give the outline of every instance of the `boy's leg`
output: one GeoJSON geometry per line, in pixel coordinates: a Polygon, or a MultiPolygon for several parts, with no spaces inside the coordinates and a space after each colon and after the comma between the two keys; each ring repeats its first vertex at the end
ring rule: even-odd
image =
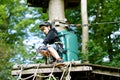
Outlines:
{"type": "Polygon", "coordinates": [[[48,49],[51,55],[57,60],[61,60],[61,59],[57,51],[52,47],[48,47],[48,49]]]}

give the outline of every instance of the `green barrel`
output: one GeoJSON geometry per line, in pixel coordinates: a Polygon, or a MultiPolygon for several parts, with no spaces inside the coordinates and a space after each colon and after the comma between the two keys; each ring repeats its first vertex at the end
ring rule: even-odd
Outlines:
{"type": "Polygon", "coordinates": [[[60,36],[61,41],[63,44],[63,46],[66,51],[66,53],[61,54],[62,59],[65,61],[77,61],[78,59],[78,43],[76,34],[73,33],[65,30],[64,31],[58,32],[60,36]]]}

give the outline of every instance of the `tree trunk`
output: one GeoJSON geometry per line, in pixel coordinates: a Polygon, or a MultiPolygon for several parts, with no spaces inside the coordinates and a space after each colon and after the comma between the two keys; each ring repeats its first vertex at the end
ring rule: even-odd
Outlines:
{"type": "MultiPolygon", "coordinates": [[[[87,48],[86,48],[88,40],[88,22],[87,9],[87,0],[81,0],[81,11],[82,23],[83,27],[82,25],[82,53],[87,54],[88,52],[87,48]]],[[[88,60],[87,61],[88,63],[88,60]]]]}
{"type": "MultiPolygon", "coordinates": [[[[50,0],[49,3],[49,20],[52,21],[56,20],[60,20],[60,21],[65,19],[64,6],[64,0],[50,0]]],[[[57,30],[58,31],[65,29],[64,28],[60,26],[59,27],[55,27],[57,30]]]]}

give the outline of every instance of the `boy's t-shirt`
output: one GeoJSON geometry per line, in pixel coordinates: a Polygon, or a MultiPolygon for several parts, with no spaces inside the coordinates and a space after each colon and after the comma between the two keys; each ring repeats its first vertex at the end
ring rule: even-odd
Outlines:
{"type": "Polygon", "coordinates": [[[46,36],[43,42],[44,45],[56,43],[54,42],[60,42],[60,39],[59,39],[57,30],[54,28],[50,29],[50,30],[46,36]]]}

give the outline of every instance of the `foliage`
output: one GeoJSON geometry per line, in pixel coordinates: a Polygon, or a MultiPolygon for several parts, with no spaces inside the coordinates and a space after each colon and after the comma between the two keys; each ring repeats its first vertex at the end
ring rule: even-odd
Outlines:
{"type": "MultiPolygon", "coordinates": [[[[90,5],[92,6],[94,11],[90,11],[89,15],[92,17],[93,16],[94,16],[94,20],[91,22],[95,22],[102,23],[104,24],[96,24],[91,26],[90,29],[91,30],[90,35],[90,40],[91,38],[96,45],[96,47],[99,46],[102,48],[103,52],[104,52],[108,53],[106,54],[109,55],[110,63],[108,63],[112,65],[112,66],[116,66],[117,65],[113,65],[111,64],[116,61],[114,57],[117,55],[120,55],[119,49],[120,47],[119,48],[119,43],[120,41],[118,36],[120,35],[118,34],[113,34],[117,31],[119,31],[119,29],[120,23],[111,24],[109,23],[105,23],[108,22],[113,22],[120,21],[120,16],[118,15],[120,15],[118,11],[120,10],[116,8],[120,7],[118,4],[120,3],[118,0],[113,0],[115,1],[109,0],[110,1],[104,0],[101,1],[97,1],[96,4],[94,4],[90,5]],[[117,6],[112,6],[115,5],[117,6]],[[91,14],[92,12],[92,16],[91,14]],[[96,5],[97,4],[99,5],[96,5]],[[115,37],[112,37],[113,36],[115,37]]],[[[92,54],[91,51],[91,49],[88,50],[90,50],[90,54],[92,54]]],[[[116,58],[118,62],[120,61],[118,60],[120,59],[116,58]]],[[[90,2],[87,4],[90,6],[89,3],[92,4],[90,2]]]]}
{"type": "MultiPolygon", "coordinates": [[[[43,15],[42,19],[43,18],[47,19],[47,15],[42,13],[42,11],[41,9],[36,8],[36,9],[31,7],[29,8],[27,7],[26,2],[23,1],[25,0],[0,0],[0,80],[9,80],[13,79],[11,76],[11,69],[14,64],[17,64],[26,63],[34,56],[35,52],[31,52],[27,51],[26,47],[23,43],[23,40],[27,38],[26,37],[30,36],[29,35],[30,31],[33,32],[37,32],[38,35],[38,30],[37,26],[38,28],[38,22],[34,22],[37,20],[39,21],[41,17],[40,13],[44,14],[43,15]],[[33,26],[33,28],[29,28],[32,24],[33,26]],[[35,27],[37,28],[34,28],[35,27]]],[[[41,61],[37,61],[35,62],[39,62],[41,61]]]]}
{"type": "Polygon", "coordinates": [[[101,46],[98,45],[91,40],[89,41],[87,46],[89,46],[87,48],[89,51],[88,55],[89,53],[89,59],[88,59],[90,63],[97,64],[102,64],[103,60],[104,57],[107,56],[107,52],[104,51],[101,46]]]}
{"type": "MultiPolygon", "coordinates": [[[[13,44],[9,44],[7,40],[11,37],[9,37],[8,29],[9,21],[9,17],[7,11],[7,4],[10,3],[6,0],[1,0],[0,3],[0,79],[3,80],[10,79],[11,77],[10,78],[11,73],[10,75],[10,69],[12,65],[11,64],[9,61],[9,60],[13,55],[15,53],[11,52],[13,51],[12,47],[13,49],[13,44]],[[10,77],[7,77],[8,76],[10,77]]],[[[12,2],[11,0],[9,1],[12,2]]]]}
{"type": "MultiPolygon", "coordinates": [[[[89,53],[87,56],[81,53],[81,47],[82,37],[81,33],[82,31],[81,27],[77,27],[77,31],[78,39],[80,44],[79,49],[80,49],[79,52],[80,55],[79,56],[82,61],[84,61],[86,59],[90,60],[90,63],[99,64],[114,66],[118,67],[120,65],[118,65],[120,57],[117,55],[120,55],[120,33],[116,34],[115,32],[119,32],[120,26],[120,12],[119,14],[120,8],[119,9],[120,5],[119,6],[120,1],[118,0],[88,0],[88,21],[90,25],[89,28],[89,39],[90,39],[87,46],[89,53]],[[104,62],[102,61],[105,56],[109,56],[108,57],[110,60],[110,62],[104,62]],[[118,23],[111,23],[113,22],[117,22],[118,20],[118,23]],[[96,24],[99,23],[101,24],[96,24]]],[[[80,14],[78,9],[74,11],[75,10],[67,10],[66,15],[70,23],[76,23],[81,22],[81,19],[77,16],[80,14]]]]}
{"type": "MultiPolygon", "coordinates": [[[[41,60],[39,59],[32,61],[31,58],[36,55],[36,51],[33,50],[35,49],[34,45],[29,45],[27,46],[22,42],[26,39],[31,35],[34,36],[42,37],[39,33],[39,27],[38,29],[39,22],[44,20],[48,20],[48,14],[46,13],[42,13],[42,9],[41,8],[37,8],[29,7],[28,9],[26,2],[23,1],[25,0],[0,0],[0,79],[3,80],[8,80],[13,79],[10,75],[10,71],[13,65],[16,64],[20,64],[25,63],[23,64],[30,63],[43,63],[44,59],[41,60]]],[[[120,12],[119,14],[120,8],[120,1],[118,0],[88,0],[88,16],[89,22],[92,26],[89,26],[89,41],[87,47],[89,51],[89,53],[87,56],[82,54],[81,51],[82,43],[81,45],[82,39],[82,29],[81,27],[77,27],[77,33],[79,43],[79,47],[80,59],[85,60],[85,59],[89,59],[90,63],[107,65],[112,66],[120,67],[120,35],[115,33],[116,31],[120,31],[120,23],[113,23],[115,24],[105,23],[106,22],[115,22],[120,21],[120,12]],[[103,62],[103,58],[107,56],[111,60],[108,62],[103,62]],[[101,24],[95,24],[97,23],[103,23],[101,24]]],[[[80,6],[79,5],[76,9],[72,10],[73,9],[68,9],[64,12],[66,12],[66,19],[67,17],[69,23],[72,23],[76,24],[81,22],[80,6]]]]}

